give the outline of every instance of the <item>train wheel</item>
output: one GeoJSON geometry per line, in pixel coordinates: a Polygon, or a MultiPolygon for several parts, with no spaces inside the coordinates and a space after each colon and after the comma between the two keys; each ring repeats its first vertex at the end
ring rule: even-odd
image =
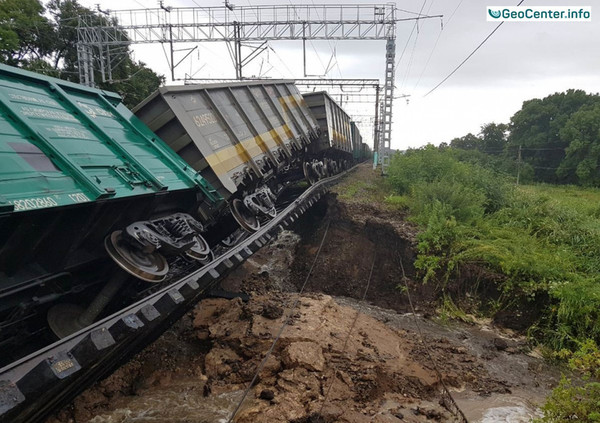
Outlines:
{"type": "Polygon", "coordinates": [[[166,259],[159,252],[145,253],[128,245],[122,238],[122,231],[116,231],[105,238],[105,249],[113,260],[124,270],[130,274],[142,280],[154,283],[163,281],[165,279],[169,269],[166,259]]]}
{"type": "Polygon", "coordinates": [[[310,163],[307,162],[303,162],[303,171],[305,178],[309,183],[311,185],[312,185],[318,180],[318,176],[316,179],[314,176],[314,172],[312,171],[312,167],[310,163]]]}
{"type": "Polygon", "coordinates": [[[272,219],[277,216],[277,211],[272,201],[268,198],[263,195],[253,195],[245,198],[244,204],[248,210],[257,209],[265,216],[272,219]]]}
{"type": "Polygon", "coordinates": [[[221,244],[226,247],[229,248],[234,246],[238,244],[241,240],[245,239],[248,235],[247,231],[241,229],[237,229],[237,230],[222,240],[221,239],[221,244]]]}
{"type": "Polygon", "coordinates": [[[204,256],[199,256],[190,254],[190,250],[189,249],[186,253],[187,255],[200,263],[204,265],[208,264],[214,260],[214,254],[210,249],[208,254],[204,256]]]}
{"type": "Polygon", "coordinates": [[[215,258],[208,244],[202,236],[198,235],[195,237],[196,243],[193,247],[186,251],[186,255],[191,258],[198,261],[203,264],[208,264],[215,258]]]}
{"type": "Polygon", "coordinates": [[[85,310],[80,305],[64,303],[55,305],[48,310],[47,319],[49,326],[56,336],[61,339],[92,324],[119,291],[123,283],[130,279],[130,275],[118,269],[92,301],[85,310]]]}
{"type": "Polygon", "coordinates": [[[337,163],[333,158],[330,162],[330,176],[333,176],[337,174],[337,163]]]}
{"type": "Polygon", "coordinates": [[[247,231],[251,233],[256,232],[260,228],[260,224],[256,216],[244,205],[242,201],[238,199],[234,199],[231,204],[230,208],[233,216],[240,226],[247,231]]]}

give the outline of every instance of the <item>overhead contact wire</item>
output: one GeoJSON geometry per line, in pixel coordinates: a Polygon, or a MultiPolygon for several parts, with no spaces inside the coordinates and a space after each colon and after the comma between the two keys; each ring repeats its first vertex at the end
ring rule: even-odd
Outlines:
{"type": "Polygon", "coordinates": [[[248,394],[254,385],[259,375],[273,351],[283,332],[290,322],[292,316],[300,301],[300,298],[311,276],[317,261],[319,257],[326,238],[331,221],[329,220],[325,229],[323,236],[308,273],[295,300],[286,317],[284,318],[283,323],[265,356],[259,365],[251,381],[244,392],[241,399],[227,422],[231,423],[239,411],[248,394]]]}
{"type": "MultiPolygon", "coordinates": [[[[426,97],[434,91],[450,78],[454,74],[483,46],[492,36],[506,21],[501,21],[492,31],[464,60],[449,73],[444,79],[422,97],[426,97]]],[[[516,6],[520,6],[525,0],[521,0],[516,6]]]]}

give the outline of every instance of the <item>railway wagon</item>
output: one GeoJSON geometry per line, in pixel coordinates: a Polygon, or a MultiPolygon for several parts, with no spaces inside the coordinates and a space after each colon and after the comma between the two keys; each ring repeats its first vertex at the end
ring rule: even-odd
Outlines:
{"type": "Polygon", "coordinates": [[[218,192],[122,105],[119,95],[0,65],[0,351],[0,368],[7,363],[54,340],[55,336],[64,337],[90,324],[103,312],[118,310],[126,304],[140,298],[153,286],[160,286],[178,272],[184,272],[211,259],[211,251],[200,234],[223,203],[218,192]]]}
{"type": "Polygon", "coordinates": [[[362,160],[366,160],[371,158],[373,153],[369,145],[363,142],[361,145],[361,156],[362,160]]]}
{"type": "Polygon", "coordinates": [[[322,133],[319,139],[311,144],[308,150],[308,155],[311,160],[311,166],[305,172],[309,181],[337,173],[341,170],[347,168],[353,160],[353,147],[351,118],[325,91],[319,92],[303,93],[304,100],[317,120],[322,133]]]}
{"type": "Polygon", "coordinates": [[[260,228],[259,217],[270,218],[275,216],[274,200],[286,181],[302,170],[302,160],[306,149],[319,137],[319,127],[293,82],[282,81],[258,81],[162,87],[134,109],[134,113],[155,132],[184,160],[197,171],[228,200],[232,214],[240,225],[250,233],[260,228]]]}
{"type": "Polygon", "coordinates": [[[354,161],[360,162],[365,159],[363,152],[362,141],[362,137],[358,128],[356,122],[352,121],[351,124],[352,149],[354,161]]]}

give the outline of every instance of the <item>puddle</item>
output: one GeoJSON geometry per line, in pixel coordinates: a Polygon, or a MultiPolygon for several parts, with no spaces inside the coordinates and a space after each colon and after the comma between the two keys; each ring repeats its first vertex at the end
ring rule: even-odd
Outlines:
{"type": "Polygon", "coordinates": [[[512,423],[528,423],[534,418],[542,416],[537,411],[525,406],[509,406],[505,407],[498,407],[487,410],[483,418],[478,421],[480,423],[497,423],[501,422],[512,423]]]}
{"type": "Polygon", "coordinates": [[[474,396],[462,396],[462,394],[455,394],[455,399],[470,423],[530,423],[533,419],[542,417],[540,410],[532,401],[538,400],[543,403],[543,398],[535,399],[531,398],[531,393],[519,392],[515,391],[512,395],[493,395],[488,397],[474,396]]]}

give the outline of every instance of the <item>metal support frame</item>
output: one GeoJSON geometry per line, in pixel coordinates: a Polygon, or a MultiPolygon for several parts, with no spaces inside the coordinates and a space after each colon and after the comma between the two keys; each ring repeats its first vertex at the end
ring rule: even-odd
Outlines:
{"type": "Polygon", "coordinates": [[[384,88],[384,95],[381,113],[381,118],[380,139],[378,143],[378,159],[381,166],[381,171],[384,176],[387,172],[387,169],[389,165],[391,152],[391,136],[392,114],[395,68],[394,70],[395,56],[395,39],[389,38],[386,43],[386,64],[384,88]]]}
{"type": "Polygon", "coordinates": [[[110,11],[101,25],[94,16],[80,16],[78,24],[78,42],[77,46],[80,80],[83,85],[94,86],[96,74],[104,81],[112,81],[112,72],[120,56],[133,44],[161,43],[169,45],[170,54],[168,59],[172,77],[175,81],[175,68],[194,50],[189,48],[180,50],[188,52],[176,63],[174,44],[180,43],[227,42],[233,60],[237,79],[243,79],[243,67],[265,50],[267,41],[282,40],[298,40],[303,42],[303,51],[307,40],[386,40],[386,65],[381,112],[376,120],[379,124],[375,130],[375,150],[378,151],[383,174],[389,164],[394,83],[395,49],[396,26],[397,22],[442,17],[418,14],[414,17],[398,18],[395,2],[382,4],[335,5],[331,4],[250,6],[234,7],[230,4],[216,7],[184,7],[180,8],[164,7],[128,10],[110,11]],[[254,49],[245,57],[242,56],[242,46],[254,49]],[[243,42],[262,42],[259,46],[244,45],[243,42]]]}

